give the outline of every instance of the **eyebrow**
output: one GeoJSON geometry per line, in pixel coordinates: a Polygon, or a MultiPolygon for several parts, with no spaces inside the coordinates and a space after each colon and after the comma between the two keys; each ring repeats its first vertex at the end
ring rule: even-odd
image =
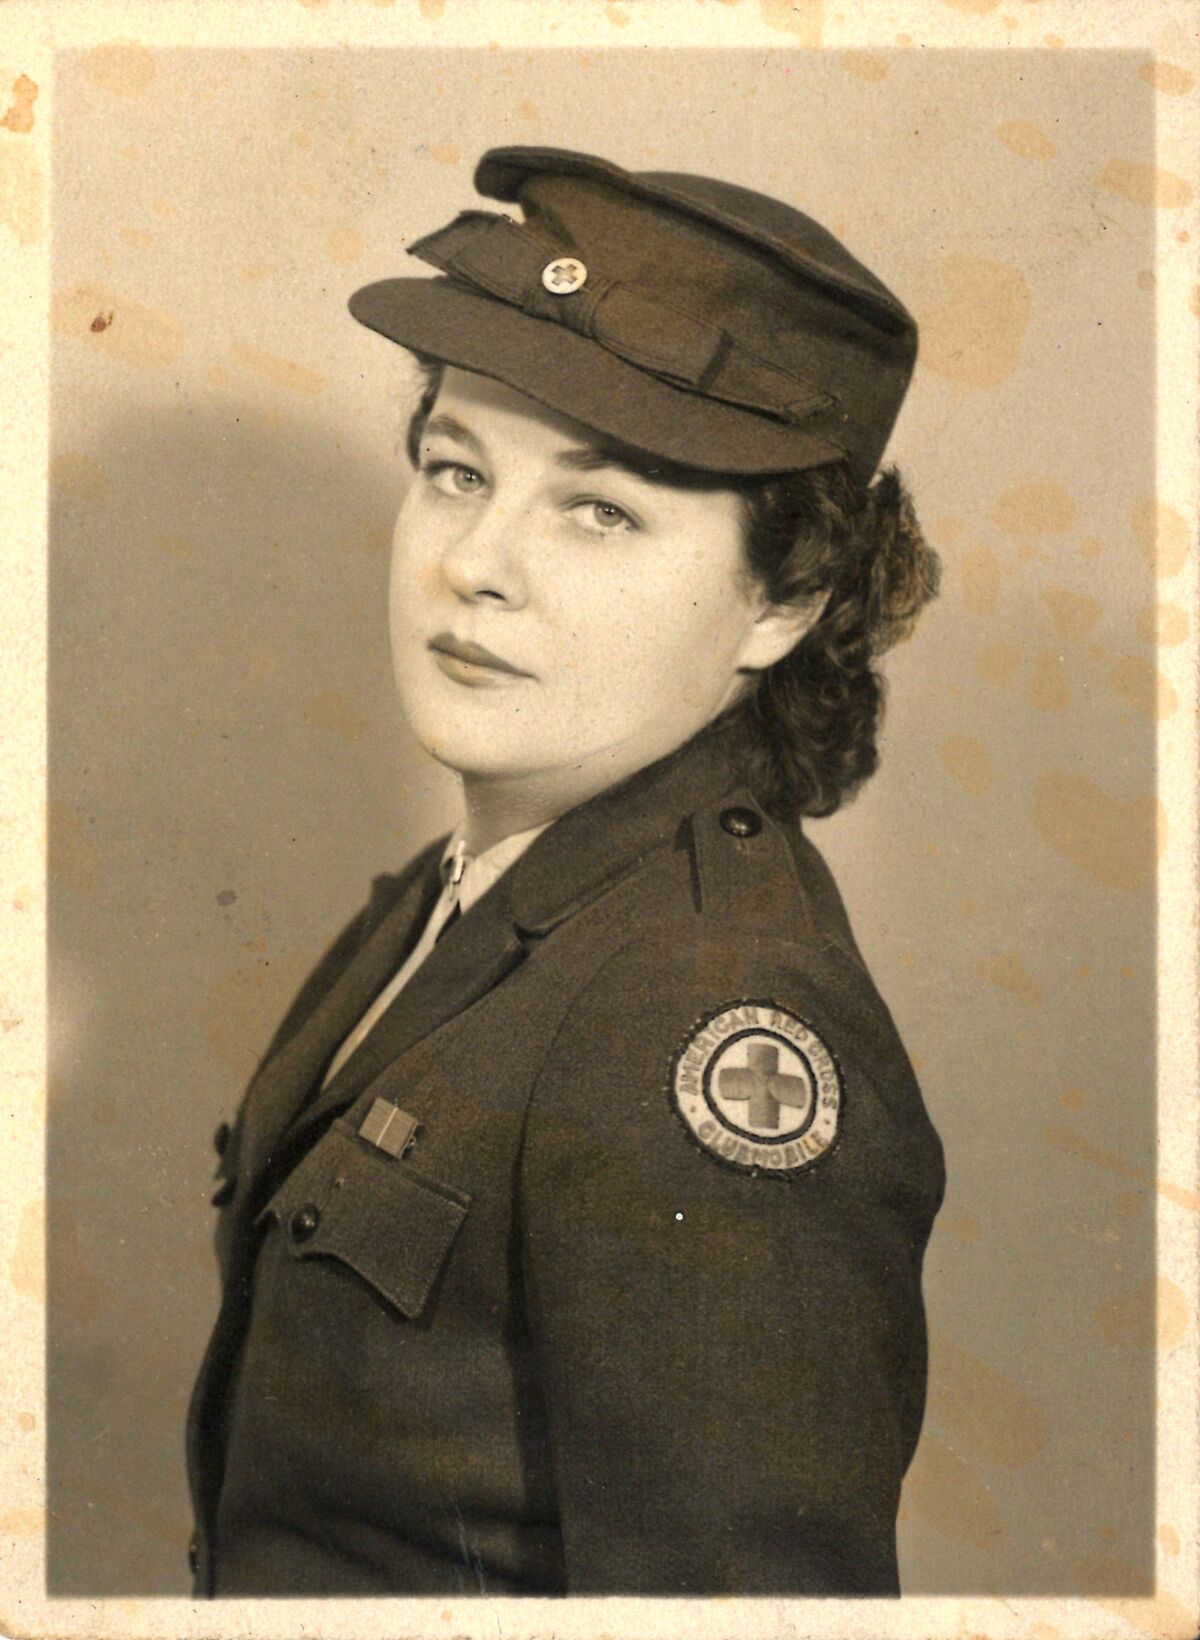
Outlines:
{"type": "Polygon", "coordinates": [[[484,447],[479,439],[462,423],[446,412],[440,412],[426,421],[421,433],[422,437],[442,435],[447,436],[462,444],[480,457],[485,455],[484,447]]]}
{"type": "MultiPolygon", "coordinates": [[[[554,460],[556,465],[570,471],[593,471],[610,468],[645,482],[654,482],[657,475],[653,463],[648,463],[646,468],[623,459],[618,454],[599,445],[586,444],[568,448],[556,454],[554,460]]],[[[483,443],[466,425],[447,412],[440,412],[427,420],[421,436],[447,436],[482,458],[486,453],[483,443]]]]}

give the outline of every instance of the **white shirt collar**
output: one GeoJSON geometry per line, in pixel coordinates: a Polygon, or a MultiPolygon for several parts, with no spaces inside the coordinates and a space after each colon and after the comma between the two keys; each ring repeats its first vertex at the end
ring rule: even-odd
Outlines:
{"type": "Polygon", "coordinates": [[[462,862],[458,880],[457,902],[462,912],[466,912],[516,860],[545,828],[549,822],[506,837],[490,848],[476,855],[466,854],[464,842],[465,823],[461,822],[451,835],[443,852],[441,866],[443,882],[448,892],[454,883],[456,862],[462,862]]]}

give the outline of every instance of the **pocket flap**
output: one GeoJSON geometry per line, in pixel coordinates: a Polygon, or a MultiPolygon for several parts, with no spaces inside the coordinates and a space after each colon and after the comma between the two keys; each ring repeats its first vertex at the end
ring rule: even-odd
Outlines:
{"type": "Polygon", "coordinates": [[[423,1175],[404,1162],[359,1139],[348,1121],[338,1118],[325,1136],[311,1149],[258,1216],[258,1224],[274,1216],[293,1258],[332,1258],[352,1270],[408,1319],[415,1319],[425,1307],[470,1205],[470,1197],[423,1175]]]}

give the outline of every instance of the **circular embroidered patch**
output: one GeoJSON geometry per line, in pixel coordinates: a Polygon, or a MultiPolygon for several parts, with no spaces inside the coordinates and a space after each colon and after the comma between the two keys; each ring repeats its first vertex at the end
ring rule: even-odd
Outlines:
{"type": "Polygon", "coordinates": [[[718,1159],[744,1171],[789,1174],[809,1166],[830,1150],[837,1135],[842,1102],[841,1076],[834,1058],[817,1033],[798,1016],[771,1003],[744,1000],[727,1004],[698,1023],[672,1058],[670,1093],[678,1113],[699,1144],[718,1159]]]}

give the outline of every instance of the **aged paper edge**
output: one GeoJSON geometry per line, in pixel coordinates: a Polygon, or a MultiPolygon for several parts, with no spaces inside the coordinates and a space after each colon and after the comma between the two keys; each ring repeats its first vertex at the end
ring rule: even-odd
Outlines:
{"type": "MultiPolygon", "coordinates": [[[[45,1127],[44,939],[45,829],[45,594],[50,162],[55,50],[130,38],[149,46],[401,48],[432,45],[478,51],[493,41],[525,48],[671,46],[791,50],[802,44],[818,0],[799,0],[790,8],[764,0],[427,0],[265,0],[255,7],[224,0],[10,0],[0,6],[0,62],[38,84],[35,125],[27,134],[0,132],[6,154],[0,185],[0,279],[5,323],[0,354],[6,615],[3,647],[2,838],[9,999],[23,1024],[1,1040],[6,1149],[0,1216],[0,1326],[6,1342],[5,1432],[14,1426],[17,1406],[43,1406],[44,1312],[41,1301],[13,1284],[14,1253],[41,1234],[45,1127]],[[18,894],[29,908],[12,915],[18,894]]],[[[187,1600],[47,1600],[39,1516],[45,1519],[41,1456],[0,1444],[0,1636],[494,1636],[520,1637],[653,1636],[923,1637],[1012,1636],[1014,1640],[1193,1635],[1200,1629],[1198,1367],[1195,1306],[1185,1342],[1158,1357],[1157,1519],[1174,1524],[1181,1552],[1159,1558],[1153,1599],[906,1597],[899,1602],[767,1599],[518,1601],[512,1600],[191,1602],[187,1600]]],[[[1200,17],[1188,0],[1017,0],[999,9],[987,0],[846,0],[844,16],[825,4],[819,50],[892,49],[903,32],[919,47],[1001,49],[1057,38],[1063,50],[1139,48],[1200,75],[1200,17]],[[1008,33],[1001,11],[1028,13],[1036,5],[1038,40],[1008,33]]],[[[1171,815],[1170,840],[1159,870],[1159,1177],[1195,1190],[1197,1175],[1197,747],[1159,726],[1159,799],[1171,815]]],[[[1196,611],[1198,269],[1199,212],[1195,203],[1158,221],[1156,254],[1157,490],[1188,516],[1194,554],[1177,587],[1186,605],[1196,611]],[[1174,235],[1186,224],[1193,244],[1183,251],[1174,235]]],[[[1200,141],[1200,92],[1157,100],[1157,163],[1196,183],[1200,141]]],[[[1158,1271],[1190,1296],[1199,1291],[1196,1218],[1158,1192],[1158,1271]]],[[[1197,700],[1197,649],[1194,635],[1170,667],[1184,700],[1197,700]]]]}

